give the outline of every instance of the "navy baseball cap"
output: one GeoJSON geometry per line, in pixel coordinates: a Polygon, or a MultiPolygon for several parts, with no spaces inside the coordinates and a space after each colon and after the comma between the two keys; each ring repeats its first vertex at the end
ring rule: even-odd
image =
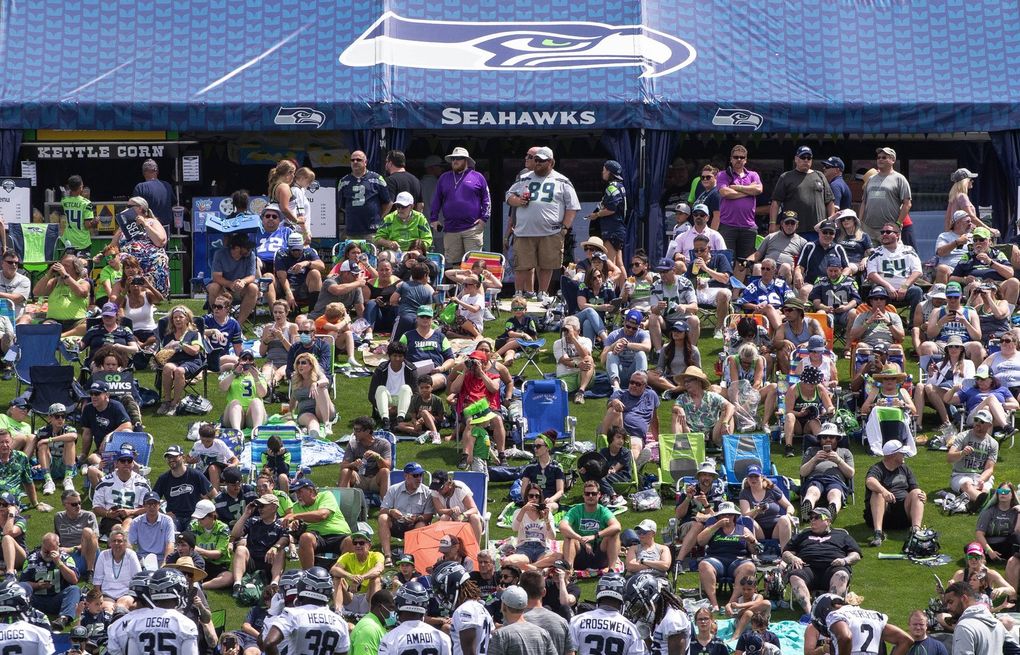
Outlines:
{"type": "Polygon", "coordinates": [[[828,158],[822,162],[823,168],[837,168],[842,171],[846,170],[845,169],[845,165],[843,161],[840,157],[833,156],[828,158]]]}
{"type": "Polygon", "coordinates": [[[746,469],[745,476],[757,475],[760,476],[762,475],[762,468],[757,465],[751,465],[746,469]]]}
{"type": "Polygon", "coordinates": [[[842,269],[842,261],[840,257],[835,254],[829,254],[826,259],[826,267],[833,267],[842,269]]]}
{"type": "Polygon", "coordinates": [[[607,160],[604,164],[604,168],[609,171],[610,174],[617,178],[622,178],[622,167],[620,163],[614,160],[607,160]]]}
{"type": "Polygon", "coordinates": [[[307,487],[310,488],[314,488],[314,484],[309,478],[303,477],[295,481],[290,484],[289,487],[290,491],[293,492],[307,487]]]}
{"type": "Polygon", "coordinates": [[[109,391],[109,388],[106,382],[100,381],[95,381],[90,385],[89,389],[89,393],[105,393],[109,391]]]}
{"type": "Polygon", "coordinates": [[[406,464],[403,468],[403,473],[415,475],[419,474],[423,474],[425,470],[421,465],[413,461],[406,464]]]}
{"type": "Polygon", "coordinates": [[[154,491],[149,491],[144,494],[143,499],[143,505],[151,502],[155,502],[160,503],[161,499],[158,493],[154,491]]]}
{"type": "Polygon", "coordinates": [[[0,494],[0,503],[2,503],[11,506],[18,506],[18,502],[16,497],[12,493],[8,492],[3,492],[5,493],[0,494]]]}
{"type": "Polygon", "coordinates": [[[639,323],[644,320],[644,316],[641,311],[634,309],[627,311],[624,317],[625,320],[633,321],[639,323]]]}
{"type": "Polygon", "coordinates": [[[888,291],[884,287],[876,285],[871,290],[868,295],[869,299],[874,298],[888,298],[889,296],[888,291]]]}
{"type": "Polygon", "coordinates": [[[799,158],[806,156],[809,157],[813,157],[813,152],[810,147],[804,146],[800,146],[796,152],[796,157],[799,158]]]}
{"type": "Polygon", "coordinates": [[[661,258],[656,264],[654,268],[655,272],[663,272],[670,271],[674,269],[674,261],[668,258],[661,258]]]}
{"type": "Polygon", "coordinates": [[[12,407],[17,407],[28,410],[29,406],[28,400],[24,397],[19,396],[11,400],[9,404],[12,407]]]}

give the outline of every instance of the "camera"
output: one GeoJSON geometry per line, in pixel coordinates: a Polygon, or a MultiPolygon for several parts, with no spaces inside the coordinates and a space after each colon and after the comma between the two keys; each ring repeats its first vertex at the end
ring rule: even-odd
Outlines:
{"type": "Polygon", "coordinates": [[[768,508],[768,503],[764,502],[760,502],[762,503],[758,503],[756,507],[759,511],[763,512],[767,510],[768,508]]]}
{"type": "Polygon", "coordinates": [[[131,283],[134,285],[144,285],[145,281],[143,277],[141,276],[134,276],[132,279],[131,283]]]}
{"type": "Polygon", "coordinates": [[[469,369],[472,369],[478,366],[478,361],[474,359],[470,358],[468,358],[465,362],[465,367],[469,369]]]}
{"type": "Polygon", "coordinates": [[[547,509],[547,505],[544,501],[540,503],[539,503],[537,507],[538,511],[544,511],[547,509]]]}

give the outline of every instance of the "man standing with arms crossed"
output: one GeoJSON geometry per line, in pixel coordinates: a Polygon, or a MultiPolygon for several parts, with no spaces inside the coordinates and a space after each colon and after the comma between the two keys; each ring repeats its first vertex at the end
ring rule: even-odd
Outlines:
{"type": "Polygon", "coordinates": [[[367,158],[364,152],[357,150],[351,153],[351,173],[343,177],[338,184],[338,203],[345,216],[344,236],[348,239],[371,239],[380,224],[383,216],[389,213],[391,206],[391,199],[386,180],[377,173],[367,170],[367,158]]]}

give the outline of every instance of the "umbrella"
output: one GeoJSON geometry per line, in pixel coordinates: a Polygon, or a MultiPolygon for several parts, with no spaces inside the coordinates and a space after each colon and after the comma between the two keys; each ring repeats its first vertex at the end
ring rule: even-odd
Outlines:
{"type": "Polygon", "coordinates": [[[405,533],[404,540],[405,552],[414,556],[416,570],[423,575],[428,574],[428,570],[443,556],[438,550],[440,541],[444,535],[452,535],[458,537],[463,544],[469,557],[476,558],[479,548],[473,531],[468,523],[453,521],[438,521],[427,526],[411,530],[405,533]]]}

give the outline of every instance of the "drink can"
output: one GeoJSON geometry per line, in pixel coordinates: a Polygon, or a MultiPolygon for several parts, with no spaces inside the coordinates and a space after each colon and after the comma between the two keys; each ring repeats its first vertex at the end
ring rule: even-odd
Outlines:
{"type": "Polygon", "coordinates": [[[280,413],[285,415],[290,413],[290,406],[289,402],[284,402],[286,403],[282,403],[280,409],[280,413]]]}

